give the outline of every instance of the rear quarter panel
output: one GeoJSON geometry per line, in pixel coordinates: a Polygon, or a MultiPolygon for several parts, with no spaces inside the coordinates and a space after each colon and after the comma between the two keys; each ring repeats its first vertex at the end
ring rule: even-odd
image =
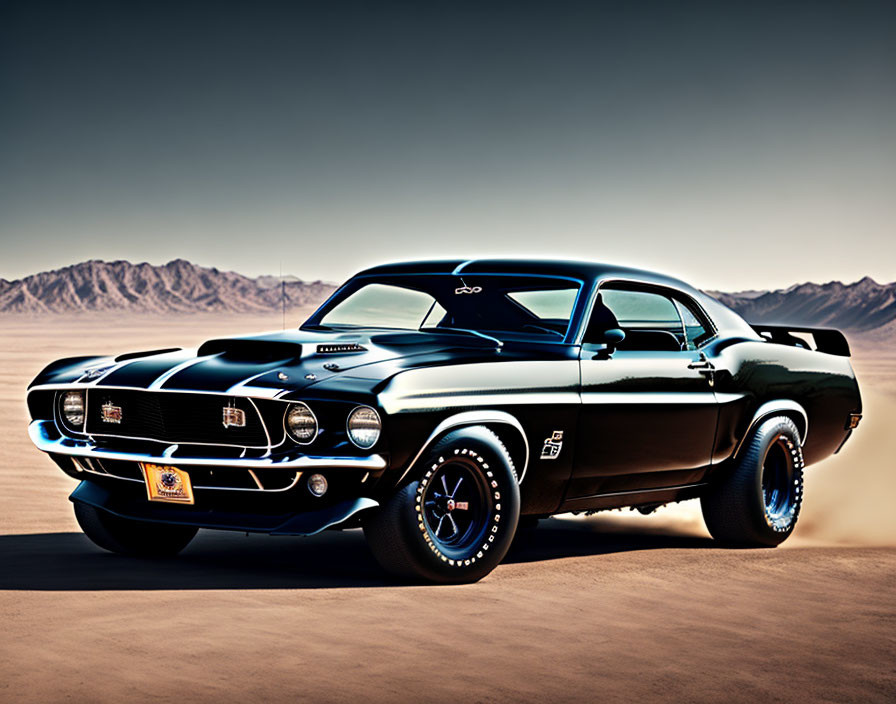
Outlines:
{"type": "Polygon", "coordinates": [[[715,389],[722,402],[713,462],[720,462],[731,456],[748,431],[755,414],[762,404],[776,400],[791,400],[801,404],[808,416],[808,431],[803,451],[806,464],[817,462],[834,453],[848,435],[846,424],[849,413],[861,412],[861,401],[858,386],[848,358],[769,342],[747,341],[730,342],[722,341],[711,352],[717,369],[715,389]]]}

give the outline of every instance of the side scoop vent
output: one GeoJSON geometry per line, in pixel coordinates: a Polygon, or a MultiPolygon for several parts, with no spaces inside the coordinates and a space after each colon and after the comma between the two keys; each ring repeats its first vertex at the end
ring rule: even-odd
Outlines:
{"type": "Polygon", "coordinates": [[[322,354],[331,354],[354,353],[367,351],[368,349],[357,343],[327,343],[317,345],[317,353],[322,354]]]}

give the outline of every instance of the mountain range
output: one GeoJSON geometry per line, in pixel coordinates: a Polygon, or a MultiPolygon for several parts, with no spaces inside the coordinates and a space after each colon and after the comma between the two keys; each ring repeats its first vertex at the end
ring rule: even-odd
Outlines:
{"type": "MultiPolygon", "coordinates": [[[[39,273],[14,281],[0,280],[0,313],[36,314],[51,313],[61,314],[97,311],[115,311],[161,313],[222,312],[257,312],[278,310],[282,304],[281,295],[285,296],[287,308],[316,305],[324,300],[336,287],[323,281],[305,282],[291,276],[250,278],[237,273],[199,266],[180,258],[160,266],[122,261],[108,262],[93,260],[56,270],[39,273]]],[[[868,331],[896,325],[896,283],[880,284],[867,277],[852,284],[833,282],[822,284],[806,283],[775,291],[708,292],[752,322],[835,327],[853,331],[868,331]]]]}
{"type": "Polygon", "coordinates": [[[896,320],[896,283],[879,284],[868,276],[854,283],[846,284],[836,281],[823,284],[805,283],[774,291],[750,291],[738,293],[710,292],[713,296],[733,309],[750,322],[831,327],[854,331],[869,331],[886,326],[896,320]]]}
{"type": "Polygon", "coordinates": [[[237,273],[199,266],[185,260],[178,259],[161,266],[123,261],[108,262],[93,260],[56,270],[39,273],[14,281],[0,280],[0,313],[40,314],[45,313],[70,313],[100,311],[119,311],[157,313],[228,312],[256,312],[277,310],[282,306],[281,294],[285,297],[287,308],[318,304],[336,288],[333,284],[320,281],[304,282],[293,277],[284,277],[281,290],[280,279],[268,276],[250,278],[237,273]]]}

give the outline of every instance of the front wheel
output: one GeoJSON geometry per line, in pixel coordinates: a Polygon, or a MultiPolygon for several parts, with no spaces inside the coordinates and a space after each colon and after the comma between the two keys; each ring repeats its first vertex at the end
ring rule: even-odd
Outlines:
{"type": "Polygon", "coordinates": [[[701,506],[706,525],[713,538],[727,543],[751,547],[773,547],[784,541],[794,530],[799,514],[803,496],[803,460],[798,431],[792,420],[782,416],[764,421],[749,439],[728,473],[701,498],[701,506]]]}
{"type": "Polygon", "coordinates": [[[195,527],[148,522],[123,518],[80,502],[74,502],[74,510],[77,521],[88,538],[98,546],[109,551],[137,557],[163,557],[175,555],[185,548],[199,530],[195,527]]]}
{"type": "Polygon", "coordinates": [[[451,432],[438,442],[423,458],[419,479],[401,488],[375,513],[365,521],[364,532],[374,556],[385,569],[401,576],[438,583],[467,583],[477,581],[493,570],[504,557],[513,539],[519,515],[520,501],[518,482],[510,456],[496,435],[485,427],[477,426],[451,432]]]}

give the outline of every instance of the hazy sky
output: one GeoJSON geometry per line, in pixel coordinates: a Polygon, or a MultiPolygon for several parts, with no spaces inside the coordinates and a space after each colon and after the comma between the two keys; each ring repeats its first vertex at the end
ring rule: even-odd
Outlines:
{"type": "Polygon", "coordinates": [[[177,257],[253,275],[283,271],[305,278],[342,279],[363,267],[388,260],[437,257],[518,256],[585,258],[660,269],[707,288],[739,289],[872,276],[884,282],[896,279],[896,3],[750,2],[429,3],[267,2],[224,3],[0,2],[0,277],[10,279],[92,258],[163,262],[177,257]]]}

